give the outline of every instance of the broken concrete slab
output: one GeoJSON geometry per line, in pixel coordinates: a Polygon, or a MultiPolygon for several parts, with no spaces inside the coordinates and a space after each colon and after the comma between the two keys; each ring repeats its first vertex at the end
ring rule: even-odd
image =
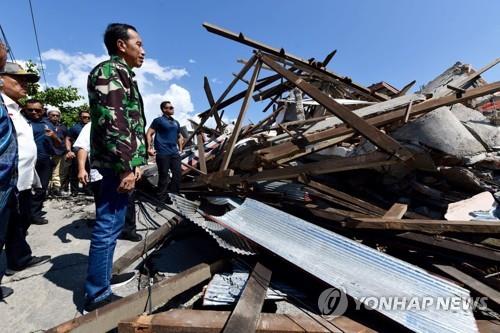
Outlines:
{"type": "Polygon", "coordinates": [[[472,156],[478,155],[487,152],[483,146],[467,129],[451,111],[448,107],[441,107],[405,125],[392,133],[395,139],[408,142],[421,144],[452,156],[462,159],[472,156]]]}

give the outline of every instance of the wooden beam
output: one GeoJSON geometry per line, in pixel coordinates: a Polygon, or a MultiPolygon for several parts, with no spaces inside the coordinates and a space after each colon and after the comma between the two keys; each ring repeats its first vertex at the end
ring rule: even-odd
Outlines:
{"type": "Polygon", "coordinates": [[[321,66],[324,67],[326,67],[333,58],[337,52],[337,50],[335,49],[325,57],[325,59],[321,62],[321,66]]]}
{"type": "MultiPolygon", "coordinates": [[[[199,310],[184,309],[173,309],[169,311],[147,316],[146,315],[121,321],[118,325],[118,333],[156,333],[165,332],[188,333],[220,333],[230,314],[230,311],[199,310]]],[[[344,316],[326,319],[321,316],[313,314],[297,314],[293,315],[269,313],[261,313],[255,332],[260,333],[301,333],[305,332],[316,333],[371,333],[375,331],[344,316]]]]}
{"type": "Polygon", "coordinates": [[[394,203],[391,207],[383,216],[383,218],[390,219],[401,219],[405,214],[407,210],[407,205],[398,203],[394,203]]]}
{"type": "Polygon", "coordinates": [[[500,262],[500,251],[495,249],[480,245],[471,243],[461,240],[441,236],[437,237],[413,232],[405,232],[396,236],[401,238],[430,246],[433,246],[471,256],[484,259],[491,261],[500,262]]]}
{"type": "Polygon", "coordinates": [[[371,213],[368,211],[360,207],[349,202],[323,193],[313,188],[309,187],[305,187],[306,193],[307,191],[310,195],[318,197],[331,202],[338,205],[348,208],[353,211],[356,212],[360,213],[364,215],[364,217],[370,217],[371,213]]]}
{"type": "MultiPolygon", "coordinates": [[[[204,80],[204,88],[207,98],[208,101],[211,108],[214,107],[215,103],[216,103],[211,90],[209,82],[207,77],[205,75],[204,80]]],[[[217,126],[217,130],[222,131],[223,128],[223,124],[217,109],[213,111],[213,113],[217,126]]]]}
{"type": "Polygon", "coordinates": [[[402,88],[399,92],[392,97],[393,98],[399,97],[405,95],[413,86],[416,82],[416,80],[413,80],[402,88]]]}
{"type": "MultiPolygon", "coordinates": [[[[236,102],[242,99],[246,95],[247,89],[245,89],[221,102],[216,106],[218,111],[219,110],[226,107],[227,107],[236,102]]],[[[259,89],[267,86],[271,84],[280,79],[281,79],[281,75],[276,74],[263,79],[257,84],[256,83],[255,89],[259,89]]],[[[203,117],[209,114],[211,110],[211,108],[199,114],[199,117],[203,117]]],[[[222,113],[221,116],[222,118],[222,113]]]]}
{"type": "Polygon", "coordinates": [[[377,206],[355,197],[344,192],[338,190],[331,187],[315,181],[306,179],[302,177],[298,179],[305,184],[318,190],[325,192],[334,197],[339,199],[350,203],[355,206],[360,207],[365,211],[369,212],[373,215],[383,216],[386,210],[377,206]]]}
{"type": "Polygon", "coordinates": [[[130,249],[113,263],[113,267],[112,274],[120,274],[143,255],[143,253],[146,253],[164,239],[169,232],[176,226],[181,223],[182,219],[181,217],[175,216],[166,222],[140,242],[130,249]]]}
{"type": "Polygon", "coordinates": [[[151,287],[151,299],[147,288],[139,291],[129,296],[122,298],[100,308],[87,314],[68,321],[46,331],[47,333],[80,332],[90,332],[94,333],[105,332],[117,327],[119,321],[139,315],[145,311],[148,300],[151,302],[151,308],[154,310],[165,304],[174,297],[211,278],[214,272],[220,271],[224,266],[224,261],[218,261],[212,264],[200,264],[178,274],[173,277],[164,280],[157,283],[151,287]]]}
{"type": "Polygon", "coordinates": [[[242,125],[243,120],[249,105],[250,99],[255,87],[256,81],[260,71],[261,63],[260,60],[256,65],[246,94],[244,99],[236,122],[232,133],[230,138],[226,144],[224,148],[224,156],[219,171],[223,171],[227,169],[231,158],[233,153],[234,147],[239,136],[242,125]]]}
{"type": "Polygon", "coordinates": [[[492,288],[472,277],[464,273],[452,266],[444,265],[440,265],[434,264],[435,267],[444,272],[450,276],[466,285],[468,287],[482,295],[486,296],[490,300],[494,302],[498,305],[500,305],[500,292],[492,288]]]}
{"type": "MultiPolygon", "coordinates": [[[[196,168],[188,163],[181,161],[181,163],[182,165],[187,167],[190,170],[194,171],[199,174],[204,175],[208,174],[207,173],[202,171],[203,170],[200,170],[196,168]]],[[[185,171],[188,172],[190,171],[185,171]]]]}
{"type": "Polygon", "coordinates": [[[326,94],[322,92],[318,89],[289,71],[277,63],[266,55],[257,55],[263,62],[296,86],[312,98],[357,131],[377,146],[389,153],[394,155],[404,161],[409,160],[413,155],[411,152],[402,146],[395,140],[368,123],[362,118],[358,116],[350,110],[337,102],[326,94]]]}
{"type": "Polygon", "coordinates": [[[495,60],[483,67],[477,71],[476,71],[459,83],[459,88],[466,88],[482,75],[485,72],[495,66],[500,62],[500,58],[496,58],[495,60]]]}
{"type": "Polygon", "coordinates": [[[267,292],[271,278],[272,272],[262,264],[258,262],[254,268],[237,303],[228,320],[223,330],[223,333],[252,333],[256,331],[261,311],[267,292]]]}
{"type": "Polygon", "coordinates": [[[218,110],[219,105],[226,97],[239,80],[238,77],[244,77],[245,75],[255,62],[257,60],[254,55],[245,66],[240,71],[237,78],[234,78],[230,84],[225,90],[219,98],[210,109],[208,113],[202,117],[200,123],[196,129],[190,135],[186,140],[185,144],[187,145],[197,133],[200,127],[202,127],[211,115],[218,110]]]}
{"type": "Polygon", "coordinates": [[[458,221],[436,220],[408,219],[367,218],[359,218],[344,222],[344,226],[349,228],[370,229],[403,230],[407,230],[420,231],[428,233],[456,232],[471,233],[483,233],[500,234],[500,222],[482,221],[458,221]]]}
{"type": "Polygon", "coordinates": [[[275,169],[264,170],[251,175],[239,176],[229,176],[225,174],[214,173],[210,174],[205,177],[200,177],[197,181],[190,183],[185,183],[181,184],[181,189],[195,188],[208,185],[208,184],[219,187],[223,184],[222,189],[230,185],[235,185],[245,183],[252,183],[265,180],[276,180],[296,178],[302,174],[315,175],[325,174],[344,171],[362,169],[367,169],[385,166],[400,163],[400,161],[392,158],[385,153],[377,152],[354,157],[342,158],[337,158],[295,166],[275,169]]]}
{"type": "Polygon", "coordinates": [[[200,170],[205,174],[207,174],[207,170],[205,154],[203,138],[203,135],[200,133],[198,133],[197,136],[197,137],[198,159],[200,167],[200,170]]]}

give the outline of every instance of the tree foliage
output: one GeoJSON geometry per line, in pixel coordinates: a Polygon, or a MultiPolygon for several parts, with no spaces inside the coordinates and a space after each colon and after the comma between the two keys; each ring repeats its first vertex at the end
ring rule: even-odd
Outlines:
{"type": "MultiPolygon", "coordinates": [[[[29,98],[34,98],[38,99],[44,103],[44,105],[51,105],[60,109],[61,113],[61,120],[68,128],[78,121],[78,113],[84,110],[88,110],[88,106],[86,103],[77,105],[77,102],[82,100],[85,98],[78,94],[78,90],[72,86],[54,88],[50,87],[46,89],[42,89],[39,83],[29,84],[28,93],[29,98]]],[[[39,71],[37,65],[30,60],[27,64],[27,71],[39,75],[39,71]]]]}

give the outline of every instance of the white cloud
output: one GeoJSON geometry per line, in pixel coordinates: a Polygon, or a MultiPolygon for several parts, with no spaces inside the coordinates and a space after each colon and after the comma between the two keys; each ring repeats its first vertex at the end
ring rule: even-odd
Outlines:
{"type": "MultiPolygon", "coordinates": [[[[160,115],[159,104],[165,100],[170,100],[176,108],[175,113],[175,117],[182,124],[187,123],[187,119],[194,110],[194,108],[189,91],[177,84],[169,84],[170,81],[181,78],[189,74],[185,68],[174,68],[160,65],[157,60],[147,58],[141,68],[134,70],[139,87],[144,100],[146,117],[148,124],[157,116],[160,115]]],[[[53,61],[59,63],[59,70],[57,76],[57,85],[62,86],[66,86],[70,85],[76,88],[82,96],[87,97],[87,78],[91,69],[101,62],[106,60],[110,56],[84,53],[69,54],[62,50],[56,49],[52,49],[42,53],[43,60],[47,62],[53,61]]]]}
{"type": "Polygon", "coordinates": [[[188,62],[192,64],[195,64],[196,62],[197,61],[193,59],[189,59],[188,62]]]}
{"type": "Polygon", "coordinates": [[[188,124],[187,119],[193,116],[194,107],[188,90],[176,84],[171,84],[164,94],[148,94],[143,97],[147,122],[149,125],[153,119],[161,115],[160,107],[160,103],[164,101],[170,101],[175,108],[174,113],[174,118],[179,121],[182,126],[188,124]]]}

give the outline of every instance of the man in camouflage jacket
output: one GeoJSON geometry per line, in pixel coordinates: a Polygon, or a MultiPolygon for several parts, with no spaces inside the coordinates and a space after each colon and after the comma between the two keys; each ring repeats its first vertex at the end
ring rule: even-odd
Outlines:
{"type": "Polygon", "coordinates": [[[141,39],[135,28],[127,24],[113,23],[107,27],[104,37],[104,42],[111,57],[94,68],[88,77],[88,89],[91,119],[91,149],[92,167],[98,169],[103,177],[100,198],[96,205],[96,222],[92,232],[87,277],[85,287],[86,298],[85,311],[91,311],[114,300],[110,286],[113,257],[117,237],[121,232],[124,224],[128,197],[134,189],[136,180],[140,177],[139,167],[147,163],[144,128],[145,120],[142,99],[135,81],[132,68],[142,66],[145,54],[141,39]]]}

